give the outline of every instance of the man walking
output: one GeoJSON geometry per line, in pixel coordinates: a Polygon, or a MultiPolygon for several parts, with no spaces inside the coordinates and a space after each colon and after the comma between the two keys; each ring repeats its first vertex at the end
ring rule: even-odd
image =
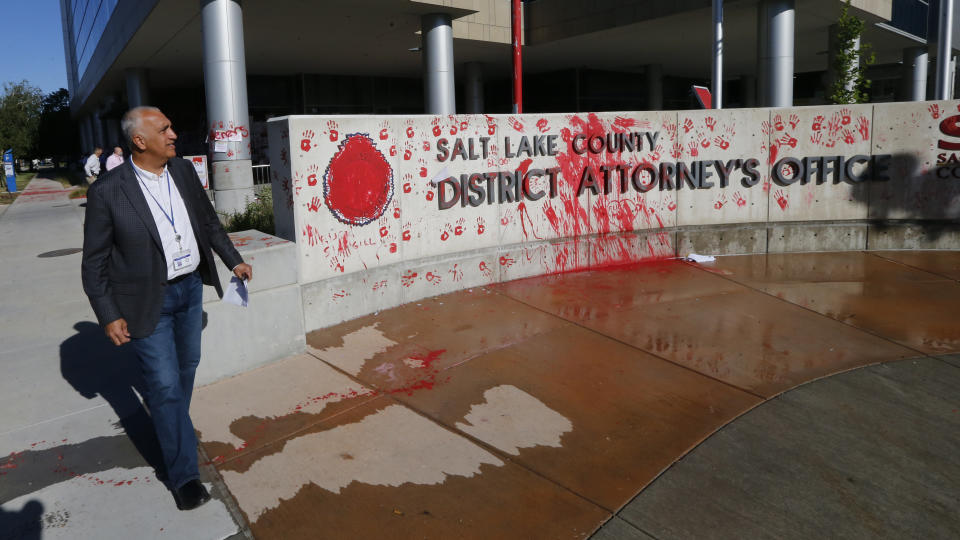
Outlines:
{"type": "Polygon", "coordinates": [[[83,287],[108,338],[117,346],[131,342],[140,364],[147,386],[146,401],[160,442],[167,482],[181,511],[196,508],[209,500],[209,495],[199,479],[196,437],[189,414],[195,372],[201,356],[202,283],[213,285],[222,297],[213,256],[214,250],[238,278],[252,279],[252,267],[245,264],[222,228],[191,163],[175,157],[176,135],[168,118],[156,107],[137,107],[124,114],[121,127],[132,151],[131,159],[108,173],[88,190],[82,266],[83,287]]]}
{"type": "Polygon", "coordinates": [[[101,168],[100,165],[100,157],[102,154],[102,148],[96,147],[91,155],[87,159],[84,167],[86,178],[88,185],[96,181],[100,173],[101,168]]]}
{"type": "Polygon", "coordinates": [[[114,148],[113,153],[107,158],[105,166],[106,170],[109,171],[115,168],[120,165],[124,162],[123,152],[121,147],[118,146],[114,148]]]}

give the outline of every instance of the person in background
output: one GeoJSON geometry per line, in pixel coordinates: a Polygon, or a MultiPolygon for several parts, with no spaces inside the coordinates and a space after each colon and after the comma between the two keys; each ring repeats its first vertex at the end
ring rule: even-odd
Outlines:
{"type": "Polygon", "coordinates": [[[114,152],[107,158],[105,166],[106,170],[109,171],[118,166],[124,162],[123,152],[121,147],[118,146],[114,148],[114,152]]]}
{"type": "Polygon", "coordinates": [[[84,168],[87,184],[93,184],[96,180],[100,173],[100,157],[103,152],[101,147],[95,147],[94,152],[87,159],[84,168]]]}

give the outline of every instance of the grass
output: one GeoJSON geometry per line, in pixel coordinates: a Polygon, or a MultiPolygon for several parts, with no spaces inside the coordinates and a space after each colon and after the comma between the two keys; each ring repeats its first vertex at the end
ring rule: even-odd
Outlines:
{"type": "Polygon", "coordinates": [[[22,172],[16,175],[16,181],[17,193],[10,193],[6,191],[6,179],[2,178],[3,186],[3,191],[0,191],[0,204],[11,204],[18,196],[32,179],[36,176],[37,172],[22,172]]]}
{"type": "Polygon", "coordinates": [[[255,229],[268,234],[273,235],[275,231],[272,198],[272,191],[270,185],[256,187],[256,198],[248,203],[243,211],[225,215],[225,231],[234,232],[255,229]]]}

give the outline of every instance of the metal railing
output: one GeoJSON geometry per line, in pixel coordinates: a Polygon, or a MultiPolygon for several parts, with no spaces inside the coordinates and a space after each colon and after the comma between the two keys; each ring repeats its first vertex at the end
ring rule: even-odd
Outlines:
{"type": "Polygon", "coordinates": [[[254,185],[262,185],[271,183],[270,172],[270,167],[269,163],[264,165],[252,165],[253,181],[254,185]]]}

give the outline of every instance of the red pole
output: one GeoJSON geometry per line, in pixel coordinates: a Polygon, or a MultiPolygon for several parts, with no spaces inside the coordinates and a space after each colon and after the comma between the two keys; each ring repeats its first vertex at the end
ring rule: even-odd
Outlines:
{"type": "Polygon", "coordinates": [[[512,34],[513,56],[513,113],[522,114],[522,65],[521,42],[521,20],[522,22],[521,0],[512,0],[512,34]]]}

